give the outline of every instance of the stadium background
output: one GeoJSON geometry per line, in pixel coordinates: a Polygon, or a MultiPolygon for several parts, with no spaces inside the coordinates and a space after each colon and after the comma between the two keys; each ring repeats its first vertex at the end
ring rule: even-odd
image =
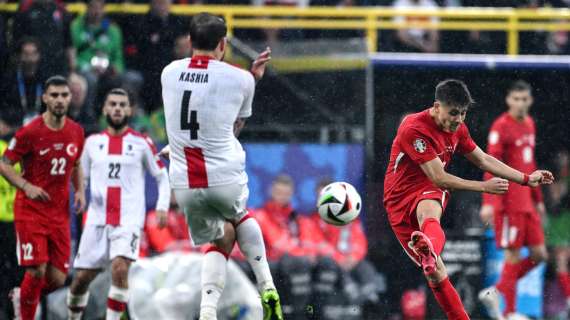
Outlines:
{"type": "MultiPolygon", "coordinates": [[[[474,139],[481,147],[485,147],[487,131],[493,119],[504,110],[504,92],[512,80],[525,79],[533,85],[536,101],[532,113],[538,123],[537,158],[540,167],[554,168],[554,155],[567,147],[569,133],[567,123],[569,118],[568,93],[570,60],[563,55],[555,58],[551,54],[567,54],[568,44],[553,51],[549,43],[552,34],[570,30],[568,9],[552,8],[566,3],[535,3],[548,9],[527,9],[536,2],[515,1],[511,7],[526,7],[518,10],[507,8],[424,10],[420,8],[395,12],[388,7],[359,8],[358,5],[390,5],[390,1],[374,3],[349,3],[353,5],[341,9],[324,7],[312,8],[233,7],[224,2],[222,6],[176,5],[170,10],[185,18],[198,11],[211,11],[225,16],[235,39],[229,59],[246,67],[254,52],[265,45],[263,28],[284,28],[273,47],[274,66],[257,88],[254,113],[241,137],[248,149],[248,172],[252,178],[252,206],[263,204],[272,177],[281,173],[292,173],[296,184],[295,207],[303,211],[308,209],[316,181],[324,175],[337,179],[344,179],[358,186],[367,204],[363,217],[369,243],[369,258],[388,281],[383,297],[391,315],[401,314],[400,299],[406,290],[415,289],[421,278],[409,275],[417,273],[395,242],[378,201],[382,190],[382,180],[390,145],[400,119],[405,113],[420,111],[432,102],[434,85],[449,77],[462,79],[468,84],[477,103],[468,116],[467,121],[474,139]],[[394,28],[421,28],[442,29],[439,56],[426,63],[422,53],[402,55],[403,61],[390,61],[391,56],[373,53],[398,50],[394,28]],[[476,53],[485,55],[481,60],[494,60],[489,54],[509,54],[510,63],[493,62],[470,64],[466,56],[457,57],[446,53],[476,53]],[[466,33],[476,30],[489,30],[485,41],[470,43],[466,33]],[[391,19],[396,16],[414,17],[399,25],[391,19]],[[542,55],[530,58],[517,58],[517,53],[542,55]],[[298,160],[302,154],[310,159],[309,163],[298,160]],[[439,21],[429,20],[438,15],[439,21]]],[[[493,248],[478,218],[479,194],[455,192],[443,222],[450,232],[450,243],[477,243],[481,250],[493,248]]],[[[123,30],[126,67],[136,69],[145,66],[129,56],[137,19],[148,10],[148,6],[118,3],[107,6],[110,16],[123,30]]],[[[466,291],[475,292],[482,287],[484,279],[493,277],[493,252],[480,250],[479,259],[457,259],[458,271],[478,265],[480,273],[466,279],[466,291]]],[[[11,26],[18,4],[0,2],[3,23],[2,74],[7,74],[10,67],[7,57],[15,52],[11,26]]],[[[149,133],[159,143],[165,143],[159,105],[142,110],[132,122],[135,127],[149,133]]],[[[542,290],[526,305],[526,314],[539,318],[543,316],[544,302],[556,301],[557,297],[543,295],[542,290]]],[[[478,179],[482,175],[462,159],[456,159],[452,171],[463,177],[478,179]]],[[[476,1],[463,6],[509,6],[506,2],[476,1]]],[[[540,271],[527,286],[541,286],[545,275],[540,271]]],[[[80,13],[86,8],[81,4],[69,4],[69,12],[80,13]]],[[[437,310],[428,302],[429,319],[436,318],[437,310]]],[[[479,315],[478,306],[472,305],[472,311],[479,315]]],[[[339,3],[314,3],[318,5],[339,5],[339,3]]],[[[453,249],[462,247],[448,244],[453,249]]]]}

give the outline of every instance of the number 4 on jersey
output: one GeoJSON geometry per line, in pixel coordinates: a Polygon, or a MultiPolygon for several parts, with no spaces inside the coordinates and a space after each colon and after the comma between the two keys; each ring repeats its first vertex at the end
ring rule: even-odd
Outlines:
{"type": "Polygon", "coordinates": [[[190,130],[190,140],[198,140],[198,130],[200,129],[200,125],[197,121],[197,110],[190,110],[190,103],[191,91],[187,90],[183,92],[183,97],[181,107],[181,130],[190,130]],[[190,111],[190,118],[188,116],[190,111]]]}

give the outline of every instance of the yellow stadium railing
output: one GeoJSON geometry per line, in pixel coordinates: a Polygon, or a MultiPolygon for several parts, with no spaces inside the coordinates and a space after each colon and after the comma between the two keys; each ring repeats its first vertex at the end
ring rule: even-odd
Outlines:
{"type": "MultiPolygon", "coordinates": [[[[519,50],[519,31],[570,31],[570,10],[546,8],[536,9],[486,8],[466,8],[424,9],[403,10],[386,7],[353,7],[349,8],[327,7],[312,7],[304,8],[271,6],[267,7],[233,6],[172,5],[172,12],[176,14],[191,15],[201,12],[209,12],[224,16],[227,22],[229,36],[233,35],[235,29],[285,28],[306,29],[343,29],[364,30],[369,52],[377,52],[378,29],[431,29],[456,31],[465,30],[502,31],[507,33],[507,54],[517,55],[519,50]],[[403,19],[405,22],[397,22],[394,17],[408,17],[413,19],[403,19]]],[[[132,4],[106,4],[106,11],[115,14],[143,14],[149,11],[148,5],[132,4]]],[[[85,11],[85,4],[67,4],[69,12],[80,13],[85,11]]],[[[0,3],[0,11],[17,11],[17,4],[7,3],[0,3]]]]}

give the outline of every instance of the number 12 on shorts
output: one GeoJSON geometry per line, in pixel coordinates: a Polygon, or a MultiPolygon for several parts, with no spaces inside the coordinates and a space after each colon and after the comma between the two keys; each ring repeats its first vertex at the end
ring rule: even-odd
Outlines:
{"type": "Polygon", "coordinates": [[[33,247],[32,243],[24,243],[22,244],[21,245],[22,255],[22,259],[25,260],[32,260],[33,258],[33,253],[32,255],[33,247]]]}
{"type": "Polygon", "coordinates": [[[191,90],[184,91],[181,106],[181,130],[190,130],[190,140],[198,140],[198,130],[200,129],[200,125],[197,121],[197,110],[190,110],[190,100],[192,92],[191,90]]]}

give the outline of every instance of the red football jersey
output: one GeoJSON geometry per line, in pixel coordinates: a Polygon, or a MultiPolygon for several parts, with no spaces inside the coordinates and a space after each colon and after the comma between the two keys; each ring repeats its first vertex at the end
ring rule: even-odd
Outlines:
{"type": "Polygon", "coordinates": [[[73,168],[80,158],[84,143],[84,131],[80,125],[67,117],[64,126],[61,130],[54,131],[45,125],[43,118],[39,116],[17,131],[4,155],[13,162],[21,162],[23,167],[23,177],[30,183],[42,188],[49,194],[51,201],[38,201],[29,199],[22,190],[18,190],[15,202],[15,220],[22,221],[40,221],[48,223],[66,222],[69,217],[69,195],[70,179],[73,168]]]}
{"type": "Polygon", "coordinates": [[[466,154],[472,152],[476,147],[465,124],[461,124],[456,132],[445,132],[439,128],[427,109],[421,112],[407,116],[400,125],[392,146],[389,164],[386,172],[384,184],[384,204],[389,214],[406,214],[406,210],[421,192],[431,188],[439,190],[429,179],[420,168],[419,165],[439,157],[444,165],[444,169],[448,167],[454,153],[466,154]]]}
{"type": "MultiPolygon", "coordinates": [[[[490,130],[488,141],[487,153],[502,161],[506,164],[522,172],[529,174],[536,170],[535,153],[535,142],[536,130],[534,122],[532,118],[528,115],[521,123],[513,118],[509,113],[505,112],[495,120],[490,130]]],[[[514,183],[509,184],[509,191],[503,196],[499,196],[488,194],[483,194],[483,204],[493,205],[498,212],[505,210],[510,212],[517,211],[534,212],[534,203],[542,201],[542,194],[540,188],[531,188],[514,183]]],[[[487,172],[484,177],[485,181],[493,176],[487,172]]]]}

